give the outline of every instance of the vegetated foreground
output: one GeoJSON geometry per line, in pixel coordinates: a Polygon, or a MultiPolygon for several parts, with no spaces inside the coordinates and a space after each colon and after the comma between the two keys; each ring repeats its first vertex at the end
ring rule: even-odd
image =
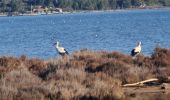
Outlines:
{"type": "MultiPolygon", "coordinates": [[[[91,99],[93,100],[104,99],[111,100],[124,99],[128,100],[135,99],[139,100],[164,99],[169,98],[168,92],[167,94],[159,93],[144,93],[139,91],[135,93],[128,93],[131,89],[126,89],[122,86],[123,84],[132,83],[152,78],[164,79],[170,76],[170,50],[162,48],[156,48],[154,52],[150,57],[146,57],[141,55],[134,59],[133,60],[131,56],[119,53],[120,52],[114,52],[98,51],[94,52],[89,50],[81,50],[70,55],[66,57],[55,59],[44,60],[36,59],[30,59],[23,56],[19,58],[9,57],[0,57],[0,99],[5,100],[12,100],[16,99],[21,100],[21,99],[28,100],[64,100],[72,100],[70,99],[83,100],[91,99]]],[[[136,91],[136,89],[133,90],[136,91]]]]}

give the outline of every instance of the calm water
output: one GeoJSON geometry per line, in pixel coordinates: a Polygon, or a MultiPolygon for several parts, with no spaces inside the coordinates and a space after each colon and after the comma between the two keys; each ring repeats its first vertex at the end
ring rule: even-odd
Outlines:
{"type": "Polygon", "coordinates": [[[131,10],[110,12],[84,13],[64,14],[41,16],[32,16],[10,17],[0,17],[0,55],[17,56],[24,54],[30,57],[34,57],[45,58],[45,59],[53,57],[58,56],[53,45],[56,40],[60,41],[62,46],[63,46],[70,52],[78,51],[83,48],[86,48],[94,50],[119,51],[128,54],[135,45],[137,41],[142,41],[143,54],[148,55],[152,53],[154,48],[158,45],[166,48],[170,48],[170,10],[131,10]]]}

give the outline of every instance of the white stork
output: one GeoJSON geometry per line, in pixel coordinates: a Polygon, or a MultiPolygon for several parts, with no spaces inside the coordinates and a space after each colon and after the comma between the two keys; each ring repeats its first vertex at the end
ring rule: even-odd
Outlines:
{"type": "Polygon", "coordinates": [[[58,40],[56,44],[55,42],[54,45],[56,49],[61,56],[69,55],[69,54],[64,47],[60,47],[59,44],[58,40]]]}
{"type": "Polygon", "coordinates": [[[140,54],[141,50],[141,42],[138,42],[137,48],[136,46],[133,50],[132,48],[131,55],[133,57],[139,54],[140,54]]]}

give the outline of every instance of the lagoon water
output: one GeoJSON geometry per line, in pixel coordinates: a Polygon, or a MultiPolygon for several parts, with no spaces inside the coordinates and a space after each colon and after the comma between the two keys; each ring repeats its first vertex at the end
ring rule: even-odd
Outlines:
{"type": "Polygon", "coordinates": [[[142,53],[145,55],[152,55],[153,49],[157,46],[168,48],[170,48],[170,9],[158,9],[156,10],[126,10],[107,12],[91,12],[83,13],[61,14],[50,15],[36,16],[29,16],[7,17],[0,17],[0,56],[14,56],[18,57],[24,54],[30,57],[36,57],[45,59],[52,58],[58,56],[53,45],[56,40],[60,41],[62,46],[63,46],[70,52],[77,51],[81,49],[86,48],[93,50],[118,51],[124,53],[129,54],[131,50],[136,44],[137,41],[142,41],[142,49],[143,47],[142,53]]]}

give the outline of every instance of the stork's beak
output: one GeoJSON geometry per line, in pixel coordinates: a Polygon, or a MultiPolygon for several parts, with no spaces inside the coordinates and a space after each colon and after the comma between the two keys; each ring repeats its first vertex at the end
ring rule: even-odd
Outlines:
{"type": "Polygon", "coordinates": [[[55,46],[57,44],[55,43],[52,45],[55,46]]]}

